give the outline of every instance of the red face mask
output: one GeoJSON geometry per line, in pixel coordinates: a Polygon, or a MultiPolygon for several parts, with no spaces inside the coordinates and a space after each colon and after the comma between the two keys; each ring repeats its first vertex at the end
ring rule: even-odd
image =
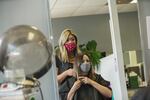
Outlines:
{"type": "Polygon", "coordinates": [[[70,43],[64,44],[65,48],[66,48],[68,53],[70,53],[74,51],[76,47],[76,43],[72,42],[70,43]]]}

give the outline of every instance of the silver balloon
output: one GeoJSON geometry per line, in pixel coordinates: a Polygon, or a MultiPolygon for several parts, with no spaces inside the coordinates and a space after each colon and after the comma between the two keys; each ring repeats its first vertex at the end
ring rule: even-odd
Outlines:
{"type": "Polygon", "coordinates": [[[25,72],[26,76],[33,76],[38,78],[45,74],[49,69],[51,67],[51,63],[52,47],[50,43],[49,42],[48,43],[46,38],[41,31],[39,31],[36,27],[32,26],[24,25],[19,25],[11,28],[3,34],[0,38],[0,68],[4,70],[4,66],[7,69],[16,69],[23,68],[25,72]]]}

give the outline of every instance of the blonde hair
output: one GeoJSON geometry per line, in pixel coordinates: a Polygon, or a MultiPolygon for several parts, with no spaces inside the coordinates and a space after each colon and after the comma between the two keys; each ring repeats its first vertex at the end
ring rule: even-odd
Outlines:
{"type": "Polygon", "coordinates": [[[66,48],[65,49],[64,45],[66,42],[69,36],[69,35],[73,35],[75,38],[77,44],[76,53],[79,54],[80,52],[80,50],[78,44],[77,36],[69,29],[64,29],[66,30],[63,30],[61,34],[58,42],[59,42],[59,49],[60,51],[58,55],[60,56],[58,56],[62,61],[66,62],[69,61],[68,54],[66,48]]]}

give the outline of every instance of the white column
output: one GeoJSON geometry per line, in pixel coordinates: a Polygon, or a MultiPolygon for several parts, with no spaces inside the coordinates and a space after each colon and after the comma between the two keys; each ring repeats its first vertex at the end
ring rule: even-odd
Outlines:
{"type": "Polygon", "coordinates": [[[115,68],[114,72],[116,76],[115,79],[112,80],[112,86],[114,98],[116,100],[128,100],[127,90],[125,80],[124,66],[123,59],[122,46],[120,36],[120,32],[119,25],[118,16],[116,4],[116,0],[108,0],[109,11],[110,17],[110,22],[111,32],[112,44],[114,56],[115,64],[115,68]]]}

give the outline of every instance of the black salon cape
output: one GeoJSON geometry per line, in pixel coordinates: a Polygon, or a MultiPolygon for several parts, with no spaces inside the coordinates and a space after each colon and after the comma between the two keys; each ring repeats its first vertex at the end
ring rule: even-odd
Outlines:
{"type": "MultiPolygon", "coordinates": [[[[90,85],[86,84],[82,84],[80,88],[77,90],[73,100],[110,100],[112,99],[104,96],[98,91],[93,87],[90,85]]],[[[104,86],[109,88],[111,90],[109,87],[110,85],[110,83],[109,82],[104,80],[101,76],[102,75],[96,74],[95,73],[96,79],[95,81],[104,86]]]]}
{"type": "MultiPolygon", "coordinates": [[[[93,87],[90,85],[86,84],[82,84],[80,88],[76,91],[76,93],[73,98],[73,100],[111,100],[111,98],[108,98],[104,96],[93,87]]],[[[59,90],[60,100],[67,100],[67,97],[68,93],[76,80],[76,78],[72,77],[68,77],[60,84],[59,85],[59,90]]],[[[60,74],[70,68],[73,68],[73,64],[69,63],[65,62],[67,63],[62,62],[56,55],[56,65],[58,69],[58,74],[60,74]]],[[[109,88],[110,84],[109,82],[104,80],[101,76],[101,75],[96,74],[95,81],[104,86],[109,87],[107,88],[111,89],[109,88]]]]}

